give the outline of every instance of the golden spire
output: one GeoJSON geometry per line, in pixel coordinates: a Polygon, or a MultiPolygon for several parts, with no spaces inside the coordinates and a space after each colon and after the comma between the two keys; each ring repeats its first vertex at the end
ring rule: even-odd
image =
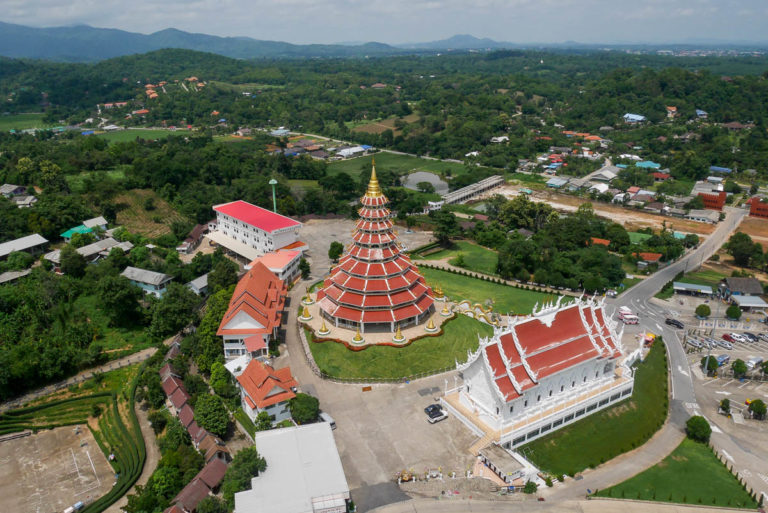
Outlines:
{"type": "Polygon", "coordinates": [[[308,309],[305,305],[302,314],[302,318],[306,318],[305,319],[310,317],[310,314],[308,309]]]}
{"type": "Polygon", "coordinates": [[[329,331],[325,323],[323,318],[322,324],[320,329],[321,330],[319,331],[324,333],[329,331]]]}
{"type": "Polygon", "coordinates": [[[427,325],[426,329],[430,330],[434,330],[435,328],[435,326],[432,318],[431,317],[427,325]]]}
{"type": "Polygon", "coordinates": [[[442,314],[446,314],[444,315],[450,314],[450,311],[448,307],[447,302],[442,309],[442,314]]]}
{"type": "Polygon", "coordinates": [[[353,341],[358,342],[362,340],[362,337],[360,333],[359,326],[356,331],[356,335],[354,336],[353,341]]]}
{"type": "Polygon", "coordinates": [[[403,338],[403,337],[400,326],[398,323],[397,332],[396,330],[395,338],[399,340],[403,338]]]}
{"type": "Polygon", "coordinates": [[[375,161],[376,160],[372,159],[372,171],[366,194],[367,197],[377,197],[383,194],[378,181],[375,169],[375,161]]]}

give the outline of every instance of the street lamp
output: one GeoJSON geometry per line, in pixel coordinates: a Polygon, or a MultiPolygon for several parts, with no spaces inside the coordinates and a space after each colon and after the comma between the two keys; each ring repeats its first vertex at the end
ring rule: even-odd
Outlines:
{"type": "Polygon", "coordinates": [[[272,186],[273,200],[273,212],[277,213],[276,212],[276,199],[275,186],[276,186],[278,182],[273,178],[267,183],[272,186]]]}

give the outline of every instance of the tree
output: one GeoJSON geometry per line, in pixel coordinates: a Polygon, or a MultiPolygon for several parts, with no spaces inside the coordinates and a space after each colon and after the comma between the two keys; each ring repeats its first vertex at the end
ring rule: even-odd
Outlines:
{"type": "Polygon", "coordinates": [[[67,244],[60,252],[60,266],[62,272],[75,278],[80,278],[85,274],[85,270],[87,263],[85,259],[81,254],[77,252],[75,248],[67,244]]]}
{"type": "Polygon", "coordinates": [[[194,410],[194,418],[201,427],[222,438],[226,434],[229,421],[229,415],[221,399],[217,396],[208,394],[204,394],[197,399],[194,410]]]}
{"type": "Polygon", "coordinates": [[[423,193],[435,193],[435,188],[433,184],[429,182],[423,181],[422,182],[418,182],[416,186],[419,191],[423,193]]]}
{"type": "Polygon", "coordinates": [[[739,378],[744,376],[748,370],[745,361],[738,359],[733,362],[732,367],[733,372],[735,377],[739,378]]]}
{"type": "Polygon", "coordinates": [[[751,402],[749,406],[749,411],[752,412],[754,418],[761,420],[765,418],[766,414],[766,405],[764,401],[760,399],[756,399],[751,402]]]}
{"type": "Polygon", "coordinates": [[[707,420],[701,416],[691,416],[686,423],[686,432],[689,439],[704,443],[708,443],[711,435],[712,430],[707,420]]]}
{"type": "Polygon", "coordinates": [[[268,412],[262,410],[257,416],[255,426],[257,431],[263,431],[271,429],[273,425],[271,417],[268,412]]]}
{"type": "Polygon", "coordinates": [[[726,316],[730,319],[737,320],[741,318],[742,312],[738,305],[733,304],[729,306],[726,310],[726,316]]]}
{"type": "Polygon", "coordinates": [[[308,261],[304,258],[302,257],[300,260],[298,268],[300,269],[302,279],[308,279],[310,275],[311,271],[310,265],[308,261]]]}
{"type": "Polygon", "coordinates": [[[727,415],[730,413],[730,400],[727,398],[725,398],[720,401],[720,405],[719,406],[722,411],[727,415]]]}
{"type": "Polygon", "coordinates": [[[337,261],[344,251],[344,247],[342,243],[337,241],[331,242],[328,254],[329,259],[333,261],[337,261]]]}
{"type": "Polygon", "coordinates": [[[537,492],[538,488],[538,486],[535,482],[531,481],[527,481],[524,487],[523,492],[527,494],[533,494],[537,492]]]}
{"type": "Polygon", "coordinates": [[[695,310],[695,314],[699,317],[704,318],[708,317],[711,313],[711,311],[710,307],[706,304],[701,304],[697,306],[695,310]]]}
{"type": "Polygon", "coordinates": [[[226,258],[222,258],[213,265],[213,269],[208,276],[208,287],[212,294],[226,288],[237,282],[237,272],[238,268],[237,264],[226,258]]]}
{"type": "Polygon", "coordinates": [[[170,283],[165,293],[160,300],[153,305],[150,332],[157,337],[165,336],[178,331],[197,318],[195,308],[201,299],[187,287],[177,283],[170,283]]]}
{"type": "Polygon", "coordinates": [[[234,508],[234,493],[251,489],[251,479],[257,476],[259,472],[264,472],[267,467],[267,463],[264,458],[260,456],[255,447],[251,446],[240,450],[234,457],[227,469],[221,484],[221,493],[231,512],[234,508]]]}
{"type": "Polygon", "coordinates": [[[182,476],[178,467],[172,466],[163,466],[156,469],[150,479],[151,483],[149,485],[155,494],[167,500],[173,497],[183,485],[182,476]]]}
{"type": "Polygon", "coordinates": [[[226,502],[222,499],[218,497],[214,496],[208,496],[198,503],[196,507],[196,513],[228,513],[228,508],[226,502]]]}
{"type": "Polygon", "coordinates": [[[701,365],[702,369],[706,371],[709,376],[716,371],[718,367],[718,363],[716,358],[712,356],[706,356],[701,359],[701,365]]]}
{"type": "Polygon", "coordinates": [[[463,253],[459,253],[452,262],[452,264],[458,267],[464,268],[468,267],[463,253]]]}
{"type": "Polygon", "coordinates": [[[432,211],[429,215],[435,224],[433,234],[440,244],[444,246],[448,246],[452,237],[458,234],[459,230],[458,222],[456,216],[451,212],[440,210],[432,211]]]}
{"type": "Polygon", "coordinates": [[[96,291],[101,307],[108,316],[113,324],[119,326],[126,326],[134,322],[140,316],[140,308],[139,301],[143,298],[143,293],[141,289],[131,283],[128,279],[123,276],[107,275],[100,279],[96,287],[96,291]]]}
{"type": "Polygon", "coordinates": [[[211,366],[210,380],[209,381],[211,387],[215,393],[223,397],[230,398],[237,395],[237,388],[232,381],[232,375],[229,373],[221,362],[215,361],[211,366]]]}
{"type": "Polygon", "coordinates": [[[728,254],[732,256],[736,265],[743,267],[748,267],[754,258],[762,256],[762,248],[759,243],[755,243],[749,235],[742,232],[737,232],[730,237],[726,245],[728,254]]]}
{"type": "Polygon", "coordinates": [[[317,398],[303,393],[298,393],[294,398],[289,401],[289,407],[293,420],[299,424],[311,423],[317,419],[319,412],[319,402],[317,398]]]}

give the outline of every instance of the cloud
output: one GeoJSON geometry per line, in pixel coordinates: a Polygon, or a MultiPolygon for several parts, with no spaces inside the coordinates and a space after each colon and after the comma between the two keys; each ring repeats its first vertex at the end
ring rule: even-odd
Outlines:
{"type": "Polygon", "coordinates": [[[558,42],[568,40],[587,42],[641,41],[654,42],[680,41],[688,38],[745,39],[763,40],[768,26],[768,14],[763,0],[622,0],[452,0],[323,0],[133,0],[129,3],[119,0],[3,0],[2,21],[34,26],[56,26],[83,23],[95,26],[148,33],[170,27],[189,31],[228,36],[240,36],[296,42],[379,41],[393,43],[424,41],[444,38],[459,33],[470,33],[477,36],[517,42],[558,42]]]}

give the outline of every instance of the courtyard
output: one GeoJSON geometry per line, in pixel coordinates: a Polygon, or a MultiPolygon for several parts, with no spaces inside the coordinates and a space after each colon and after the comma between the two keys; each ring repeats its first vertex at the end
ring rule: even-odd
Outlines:
{"type": "Polygon", "coordinates": [[[82,425],[56,428],[21,438],[0,442],[0,495],[4,511],[19,513],[35,513],[61,511],[80,501],[88,503],[106,494],[115,482],[114,473],[87,426],[82,425]]]}

